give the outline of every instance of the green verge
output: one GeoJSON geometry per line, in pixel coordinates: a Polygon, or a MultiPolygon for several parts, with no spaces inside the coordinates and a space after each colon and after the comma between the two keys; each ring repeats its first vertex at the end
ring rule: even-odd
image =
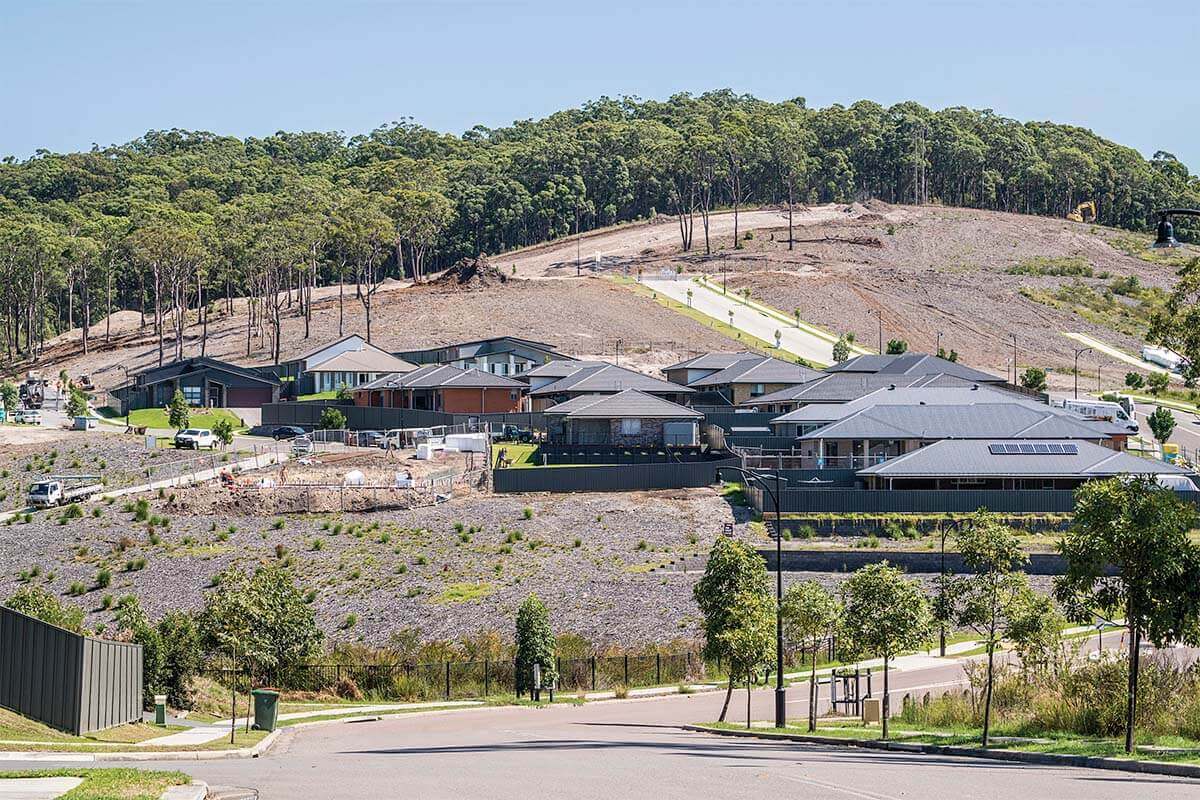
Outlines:
{"type": "Polygon", "coordinates": [[[21,778],[80,777],[85,779],[78,787],[61,796],[60,800],[142,800],[157,800],[168,787],[187,784],[191,782],[191,777],[179,771],[149,771],[130,768],[100,769],[61,769],[12,772],[0,772],[0,779],[21,778]]]}
{"type": "MultiPolygon", "coordinates": [[[[143,427],[165,429],[171,429],[167,414],[163,409],[153,408],[133,410],[128,415],[128,424],[135,427],[143,427]]],[[[244,427],[240,418],[226,409],[209,409],[209,410],[193,412],[189,417],[189,427],[202,428],[212,428],[218,419],[227,419],[237,428],[244,427]]]]}
{"type": "MultiPolygon", "coordinates": [[[[1046,732],[1035,736],[1019,735],[998,724],[993,731],[989,750],[1032,752],[1048,754],[1189,763],[1200,763],[1200,742],[1176,736],[1138,736],[1135,754],[1125,754],[1123,739],[1080,736],[1061,732],[1046,732]]],[[[932,730],[895,719],[890,726],[890,740],[910,744],[926,744],[946,746],[979,747],[981,729],[955,726],[932,730]]],[[[880,739],[879,725],[868,725],[858,722],[818,722],[817,731],[809,733],[806,723],[785,728],[765,727],[752,729],[755,734],[801,736],[810,735],[820,737],[862,741],[880,739]]],[[[700,723],[705,727],[723,730],[746,731],[744,723],[700,723]]]]}

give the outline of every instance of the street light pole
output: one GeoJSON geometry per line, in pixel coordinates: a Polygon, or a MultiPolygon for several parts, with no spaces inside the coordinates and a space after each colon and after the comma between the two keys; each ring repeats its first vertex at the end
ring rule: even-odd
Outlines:
{"type": "Polygon", "coordinates": [[[1014,386],[1019,384],[1018,375],[1017,350],[1017,337],[1015,333],[1011,334],[1013,342],[1013,384],[1014,386]]]}
{"type": "Polygon", "coordinates": [[[776,684],[774,696],[775,702],[775,728],[782,729],[786,727],[786,690],[784,684],[784,677],[782,601],[783,592],[782,577],[782,531],[780,498],[781,484],[786,481],[777,471],[772,475],[765,475],[738,467],[718,468],[716,477],[719,481],[722,468],[741,473],[748,481],[755,481],[766,493],[771,495],[774,506],[776,527],[776,684]],[[773,477],[775,486],[774,492],[766,481],[773,477]]]}
{"type": "Polygon", "coordinates": [[[1083,354],[1091,351],[1090,347],[1084,348],[1073,348],[1074,358],[1074,398],[1078,400],[1078,364],[1080,356],[1083,354]]]}

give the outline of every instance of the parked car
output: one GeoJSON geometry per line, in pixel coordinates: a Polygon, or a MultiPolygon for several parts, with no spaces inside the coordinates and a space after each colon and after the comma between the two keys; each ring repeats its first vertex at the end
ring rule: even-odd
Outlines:
{"type": "Polygon", "coordinates": [[[302,427],[285,425],[277,427],[271,431],[271,435],[275,441],[292,439],[307,434],[302,427]]]}
{"type": "Polygon", "coordinates": [[[532,430],[509,424],[505,424],[502,429],[499,438],[502,441],[529,443],[533,441],[533,432],[532,430]]]}
{"type": "Polygon", "coordinates": [[[308,455],[314,452],[315,447],[313,441],[305,435],[292,437],[291,444],[291,453],[293,457],[298,457],[308,455]]]}
{"type": "Polygon", "coordinates": [[[385,436],[381,431],[375,430],[363,430],[355,433],[355,441],[357,446],[362,447],[384,447],[385,436]]]}
{"type": "Polygon", "coordinates": [[[42,425],[42,416],[40,411],[35,409],[27,409],[18,413],[16,421],[23,424],[38,425],[42,425]]]}
{"type": "Polygon", "coordinates": [[[219,441],[215,434],[209,429],[190,428],[177,432],[174,438],[174,446],[179,449],[198,449],[205,447],[209,449],[215,449],[219,441]]]}

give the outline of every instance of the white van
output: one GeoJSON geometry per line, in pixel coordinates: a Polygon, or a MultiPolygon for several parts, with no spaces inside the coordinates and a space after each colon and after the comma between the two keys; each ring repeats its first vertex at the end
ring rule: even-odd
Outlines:
{"type": "Polygon", "coordinates": [[[1129,406],[1128,411],[1123,404],[1115,402],[1087,399],[1066,399],[1062,405],[1065,409],[1089,418],[1099,420],[1107,420],[1124,427],[1130,432],[1136,434],[1139,430],[1139,425],[1133,412],[1132,401],[1127,401],[1129,406]]]}

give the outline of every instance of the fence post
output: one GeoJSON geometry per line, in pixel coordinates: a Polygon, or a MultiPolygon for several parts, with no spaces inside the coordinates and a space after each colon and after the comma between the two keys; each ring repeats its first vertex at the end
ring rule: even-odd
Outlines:
{"type": "Polygon", "coordinates": [[[627,653],[623,657],[624,685],[627,689],[629,686],[629,657],[627,653]]]}
{"type": "Polygon", "coordinates": [[[661,653],[656,652],[655,656],[656,660],[656,675],[655,684],[656,686],[661,684],[661,653]]]}
{"type": "Polygon", "coordinates": [[[489,660],[485,659],[484,664],[484,696],[486,697],[490,695],[490,683],[489,664],[489,660]]]}
{"type": "Polygon", "coordinates": [[[591,683],[592,692],[596,690],[596,658],[593,654],[590,659],[591,683]]]}
{"type": "Polygon", "coordinates": [[[448,701],[451,697],[451,663],[447,660],[445,663],[445,697],[448,701]]]}

